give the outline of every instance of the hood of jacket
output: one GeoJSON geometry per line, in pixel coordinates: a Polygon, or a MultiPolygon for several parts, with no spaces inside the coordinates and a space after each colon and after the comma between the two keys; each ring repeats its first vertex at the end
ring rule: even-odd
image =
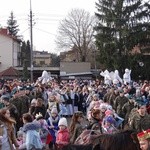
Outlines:
{"type": "Polygon", "coordinates": [[[32,122],[30,123],[26,123],[23,127],[23,131],[26,132],[30,130],[39,130],[40,128],[40,124],[36,122],[32,122]]]}

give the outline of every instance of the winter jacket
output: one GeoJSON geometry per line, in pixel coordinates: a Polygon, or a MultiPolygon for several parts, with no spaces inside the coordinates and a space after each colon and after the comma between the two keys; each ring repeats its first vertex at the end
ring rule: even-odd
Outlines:
{"type": "MultiPolygon", "coordinates": [[[[10,145],[10,149],[13,150],[14,148],[13,147],[13,143],[16,147],[20,147],[19,146],[17,142],[17,140],[15,136],[15,133],[13,125],[9,125],[5,123],[4,124],[1,120],[0,123],[0,136],[4,136],[5,131],[4,133],[5,128],[4,130],[5,127],[7,132],[7,134],[6,132],[8,139],[8,144],[10,145]]],[[[1,146],[0,144],[0,148],[1,150],[1,146]]]]}
{"type": "Polygon", "coordinates": [[[61,148],[65,145],[69,144],[69,132],[67,128],[63,130],[58,130],[57,136],[56,139],[56,143],[58,146],[58,148],[61,148]]]}
{"type": "Polygon", "coordinates": [[[119,116],[124,118],[122,110],[123,105],[127,102],[128,102],[128,98],[124,96],[123,97],[119,96],[117,96],[115,100],[115,105],[114,105],[116,112],[119,116]]]}
{"type": "Polygon", "coordinates": [[[129,115],[131,111],[134,107],[134,103],[127,102],[127,104],[126,102],[122,108],[123,116],[125,116],[125,123],[127,123],[129,118],[129,115]]]}
{"type": "Polygon", "coordinates": [[[130,127],[138,132],[138,133],[143,131],[144,130],[150,129],[150,115],[146,114],[144,115],[146,116],[140,116],[139,113],[136,113],[132,119],[131,122],[130,127]]]}
{"type": "Polygon", "coordinates": [[[40,136],[41,139],[43,144],[47,143],[46,142],[47,137],[49,133],[48,129],[48,125],[45,119],[39,119],[41,120],[36,121],[38,120],[33,121],[39,123],[40,124],[40,128],[39,132],[40,136]]]}
{"type": "Polygon", "coordinates": [[[40,128],[40,124],[35,122],[30,122],[32,123],[27,123],[23,126],[23,130],[26,134],[26,138],[25,142],[27,150],[36,149],[42,149],[43,145],[42,147],[42,142],[40,138],[39,132],[38,132],[40,128]]]}

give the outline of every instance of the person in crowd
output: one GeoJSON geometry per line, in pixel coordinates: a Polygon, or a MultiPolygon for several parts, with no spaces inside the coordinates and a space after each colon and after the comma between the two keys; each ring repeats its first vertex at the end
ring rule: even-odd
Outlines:
{"type": "Polygon", "coordinates": [[[66,103],[64,97],[64,89],[61,89],[59,97],[60,101],[59,99],[60,102],[59,103],[60,110],[59,115],[63,117],[66,117],[67,116],[67,112],[66,103]]]}
{"type": "Polygon", "coordinates": [[[1,109],[0,110],[0,143],[1,143],[0,145],[0,149],[3,150],[11,150],[18,149],[19,145],[18,145],[15,132],[14,127],[15,123],[16,123],[14,119],[10,118],[10,112],[8,108],[3,108],[1,109]]]}
{"type": "Polygon", "coordinates": [[[138,104],[137,107],[137,111],[134,113],[132,114],[134,115],[131,119],[129,123],[129,125],[131,128],[132,129],[136,130],[138,132],[142,132],[140,131],[146,130],[150,128],[150,116],[148,113],[147,115],[146,105],[142,103],[140,104],[138,104]]]}
{"type": "Polygon", "coordinates": [[[24,142],[25,144],[25,136],[23,135],[25,135],[23,131],[19,130],[18,132],[17,130],[17,140],[19,147],[20,150],[22,148],[19,146],[23,145],[24,142]]]}
{"type": "Polygon", "coordinates": [[[88,83],[85,83],[84,87],[83,87],[81,92],[80,95],[80,101],[78,102],[82,105],[78,108],[81,108],[79,110],[83,112],[85,115],[87,110],[86,111],[87,108],[86,101],[89,95],[89,91],[87,85],[86,84],[88,83]]]}
{"type": "Polygon", "coordinates": [[[20,93],[21,91],[22,93],[19,97],[21,104],[21,115],[26,114],[24,113],[28,113],[30,105],[30,100],[29,96],[26,95],[26,91],[23,87],[22,90],[22,92],[20,89],[20,93]]]}
{"type": "Polygon", "coordinates": [[[131,111],[135,106],[135,100],[133,96],[131,95],[128,96],[129,101],[124,104],[122,108],[123,116],[125,116],[124,119],[124,124],[123,122],[124,126],[128,126],[127,123],[128,125],[128,121],[129,115],[131,111]]]}
{"type": "Polygon", "coordinates": [[[4,106],[8,108],[10,112],[10,116],[16,121],[15,128],[17,131],[18,131],[21,125],[20,120],[19,114],[18,110],[16,106],[10,102],[10,98],[6,96],[6,97],[3,98],[3,100],[4,106]]]}
{"type": "Polygon", "coordinates": [[[32,115],[35,110],[36,106],[36,102],[37,104],[36,100],[37,101],[34,97],[34,100],[33,98],[30,104],[29,111],[29,113],[32,115]]]}
{"type": "Polygon", "coordinates": [[[112,89],[109,88],[105,89],[107,90],[105,94],[104,95],[103,100],[104,102],[108,102],[109,99],[112,93],[112,89]]]}
{"type": "Polygon", "coordinates": [[[119,90],[117,88],[115,89],[116,88],[112,89],[111,93],[108,99],[108,103],[114,108],[114,105],[116,97],[119,95],[119,90]]]}
{"type": "Polygon", "coordinates": [[[64,146],[69,144],[69,131],[67,127],[68,127],[67,120],[67,119],[63,117],[62,119],[61,117],[58,124],[59,128],[56,139],[56,142],[58,150],[61,150],[64,146]]]}
{"type": "Polygon", "coordinates": [[[104,94],[103,88],[100,84],[97,89],[97,93],[99,97],[100,100],[103,100],[104,94]]]}
{"type": "Polygon", "coordinates": [[[99,131],[97,132],[102,133],[102,128],[101,124],[102,120],[100,118],[100,109],[92,109],[91,112],[91,116],[89,124],[87,127],[87,129],[99,131]]]}
{"type": "Polygon", "coordinates": [[[57,105],[56,94],[55,92],[52,92],[48,94],[48,109],[51,111],[53,107],[56,107],[57,109],[57,105]]]}
{"type": "Polygon", "coordinates": [[[115,126],[115,120],[112,116],[108,116],[104,118],[103,121],[102,125],[103,133],[111,134],[117,132],[118,131],[116,127],[115,126]]]}
{"type": "Polygon", "coordinates": [[[107,109],[107,104],[105,103],[101,103],[99,107],[100,111],[100,120],[102,121],[105,116],[105,113],[107,109]]]}
{"type": "MultiPolygon", "coordinates": [[[[34,89],[35,89],[34,92],[36,100],[38,98],[40,98],[44,101],[43,98],[42,89],[40,85],[36,85],[34,89]]],[[[44,103],[45,102],[43,102],[43,103],[44,103]]]]}
{"type": "Polygon", "coordinates": [[[119,96],[117,96],[115,100],[114,107],[116,111],[116,112],[119,116],[124,118],[124,115],[122,111],[122,108],[125,103],[128,102],[128,98],[124,96],[124,93],[122,89],[119,91],[119,96]]]}
{"type": "Polygon", "coordinates": [[[23,121],[24,125],[23,126],[22,131],[25,132],[25,143],[24,143],[20,146],[21,148],[19,149],[25,149],[30,150],[34,149],[38,150],[42,150],[43,146],[40,136],[39,132],[40,128],[40,124],[36,122],[33,122],[33,118],[31,114],[27,113],[26,113],[24,114],[23,115],[23,121]]]}
{"type": "Polygon", "coordinates": [[[4,106],[8,108],[10,112],[10,116],[14,119],[15,119],[16,122],[19,118],[18,119],[19,116],[18,111],[15,105],[11,104],[10,102],[10,98],[6,96],[7,97],[3,97],[3,100],[4,106]]]}
{"type": "Polygon", "coordinates": [[[3,102],[3,98],[7,97],[4,95],[0,97],[0,109],[5,107],[4,103],[3,102]]]}
{"type": "Polygon", "coordinates": [[[51,136],[51,139],[48,144],[49,144],[49,148],[51,149],[55,148],[56,144],[55,146],[56,142],[56,136],[58,129],[59,129],[58,124],[60,118],[58,114],[57,108],[54,107],[51,111],[50,114],[49,118],[47,119],[48,127],[49,132],[51,136]]]}
{"type": "Polygon", "coordinates": [[[150,129],[143,131],[137,134],[137,138],[138,138],[141,150],[150,150],[150,129]]]}
{"type": "Polygon", "coordinates": [[[3,90],[2,95],[5,95],[10,98],[11,96],[11,90],[9,85],[5,84],[4,84],[2,88],[2,92],[3,90]]]}
{"type": "MultiPolygon", "coordinates": [[[[105,102],[108,103],[108,104],[113,105],[114,102],[114,99],[115,99],[115,94],[114,94],[115,92],[114,92],[115,91],[114,88],[111,88],[109,92],[109,96],[108,96],[108,99],[105,99],[104,103],[105,102]]],[[[106,98],[106,97],[105,98],[106,98]]]]}
{"type": "Polygon", "coordinates": [[[40,124],[40,130],[39,131],[40,137],[42,141],[44,147],[46,148],[47,147],[46,143],[48,135],[49,134],[47,121],[45,120],[41,113],[37,114],[36,114],[35,118],[36,118],[34,121],[40,124]]]}
{"type": "Polygon", "coordinates": [[[70,143],[74,144],[74,143],[78,136],[82,133],[83,129],[83,127],[81,123],[82,123],[84,117],[83,112],[79,111],[77,111],[77,113],[76,111],[72,117],[69,129],[70,137],[70,143]]]}
{"type": "Polygon", "coordinates": [[[73,104],[74,108],[74,112],[78,111],[78,105],[80,98],[78,91],[79,87],[78,85],[77,87],[75,87],[73,91],[74,93],[74,99],[73,104]]]}
{"type": "Polygon", "coordinates": [[[63,100],[64,99],[67,111],[67,116],[70,117],[73,115],[73,100],[75,99],[72,99],[72,92],[69,85],[66,85],[65,90],[62,96],[63,96],[63,100]]]}
{"type": "Polygon", "coordinates": [[[45,117],[46,112],[46,108],[43,102],[43,99],[39,98],[37,98],[36,105],[33,113],[32,114],[35,119],[35,115],[41,113],[43,117],[44,115],[45,117]]]}

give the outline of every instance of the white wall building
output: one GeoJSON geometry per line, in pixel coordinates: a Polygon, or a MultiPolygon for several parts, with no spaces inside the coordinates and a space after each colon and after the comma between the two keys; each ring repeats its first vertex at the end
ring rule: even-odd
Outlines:
{"type": "Polygon", "coordinates": [[[0,29],[0,72],[12,66],[13,67],[19,66],[20,64],[20,55],[21,49],[19,40],[17,40],[17,39],[13,37],[8,34],[8,31],[9,30],[1,28],[3,29],[0,29]]]}

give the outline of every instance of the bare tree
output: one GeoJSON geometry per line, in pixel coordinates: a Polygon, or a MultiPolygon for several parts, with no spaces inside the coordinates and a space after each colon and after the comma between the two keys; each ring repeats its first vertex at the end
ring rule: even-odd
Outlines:
{"type": "Polygon", "coordinates": [[[86,10],[78,9],[73,9],[68,15],[65,19],[60,22],[60,25],[58,29],[58,36],[56,41],[58,48],[71,48],[78,50],[78,52],[80,56],[80,61],[86,62],[88,54],[91,49],[92,49],[94,41],[94,32],[93,28],[96,22],[96,18],[95,17],[90,15],[90,13],[85,11],[86,10]]]}

